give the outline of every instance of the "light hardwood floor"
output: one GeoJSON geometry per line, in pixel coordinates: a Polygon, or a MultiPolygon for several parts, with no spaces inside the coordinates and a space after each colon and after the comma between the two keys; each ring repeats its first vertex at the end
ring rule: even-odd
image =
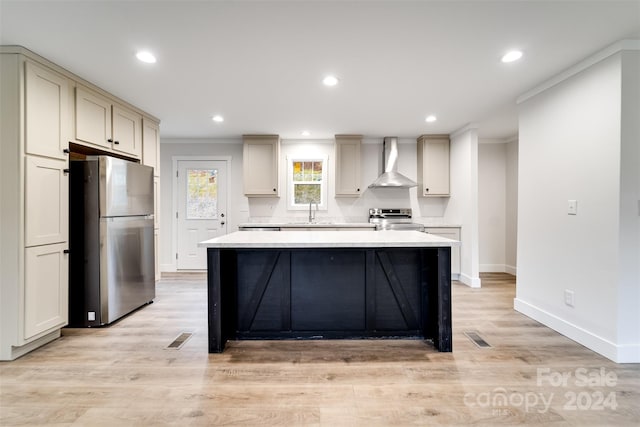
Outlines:
{"type": "Polygon", "coordinates": [[[107,328],[89,329],[64,329],[62,338],[13,362],[0,362],[0,425],[56,425],[109,426],[148,425],[306,425],[342,426],[403,425],[594,425],[637,425],[640,421],[640,365],[617,365],[513,310],[514,277],[503,274],[482,275],[482,289],[472,289],[455,282],[453,288],[453,353],[437,353],[431,344],[416,340],[283,341],[246,341],[230,343],[223,354],[207,354],[206,289],[203,275],[175,275],[158,282],[156,301],[107,328]],[[165,348],[182,332],[193,332],[193,336],[178,350],[165,348]],[[476,331],[493,347],[481,350],[463,332],[476,331]],[[609,384],[581,384],[582,375],[608,376],[609,384]],[[551,384],[562,375],[569,376],[565,384],[551,384]]]}

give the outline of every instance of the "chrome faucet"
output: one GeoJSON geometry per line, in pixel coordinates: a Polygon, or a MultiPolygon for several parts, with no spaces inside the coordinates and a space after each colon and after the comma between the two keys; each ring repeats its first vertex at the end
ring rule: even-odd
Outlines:
{"type": "Polygon", "coordinates": [[[309,204],[309,223],[313,223],[315,220],[315,213],[317,213],[318,207],[318,203],[313,201],[310,201],[309,204]],[[312,205],[315,204],[315,211],[316,212],[312,211],[312,205]]]}

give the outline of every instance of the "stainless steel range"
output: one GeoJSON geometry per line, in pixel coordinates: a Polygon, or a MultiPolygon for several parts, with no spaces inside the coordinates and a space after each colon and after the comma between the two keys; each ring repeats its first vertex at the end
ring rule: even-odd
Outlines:
{"type": "Polygon", "coordinates": [[[369,211],[369,223],[376,224],[376,230],[407,230],[424,231],[424,225],[412,222],[412,210],[409,208],[390,209],[380,208],[371,208],[369,211]]]}

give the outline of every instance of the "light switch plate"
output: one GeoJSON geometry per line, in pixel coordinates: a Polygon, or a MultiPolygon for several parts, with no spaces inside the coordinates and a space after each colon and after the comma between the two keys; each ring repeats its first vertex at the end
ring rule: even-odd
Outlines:
{"type": "Polygon", "coordinates": [[[577,215],[577,201],[575,200],[568,200],[568,214],[571,215],[577,215]]]}

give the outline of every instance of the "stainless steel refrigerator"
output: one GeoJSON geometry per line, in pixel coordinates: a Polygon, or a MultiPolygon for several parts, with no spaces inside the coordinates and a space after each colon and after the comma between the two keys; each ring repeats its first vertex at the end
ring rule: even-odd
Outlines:
{"type": "Polygon", "coordinates": [[[70,162],[69,189],[70,210],[69,299],[69,326],[84,327],[106,325],[155,299],[153,168],[108,156],[96,156],[70,162]]]}

